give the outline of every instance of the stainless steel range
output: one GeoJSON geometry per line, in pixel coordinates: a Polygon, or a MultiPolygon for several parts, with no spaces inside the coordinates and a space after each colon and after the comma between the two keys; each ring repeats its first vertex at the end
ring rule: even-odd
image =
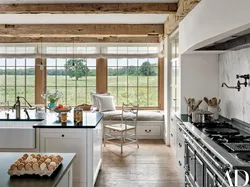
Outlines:
{"type": "Polygon", "coordinates": [[[185,154],[185,165],[186,173],[185,171],[186,186],[211,187],[230,186],[225,175],[227,171],[233,179],[234,173],[235,168],[239,168],[250,167],[250,133],[239,128],[231,124],[224,122],[220,122],[200,124],[192,124],[188,122],[184,122],[184,126],[182,128],[184,132],[186,148],[185,149],[186,156],[185,154]],[[198,174],[204,171],[206,173],[202,176],[198,174]]]}

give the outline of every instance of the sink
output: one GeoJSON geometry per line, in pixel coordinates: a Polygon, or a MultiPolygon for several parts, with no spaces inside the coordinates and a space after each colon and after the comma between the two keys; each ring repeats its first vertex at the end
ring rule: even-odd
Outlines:
{"type": "Polygon", "coordinates": [[[0,149],[34,149],[35,147],[35,138],[36,134],[35,130],[32,126],[38,123],[38,121],[0,121],[0,149]]]}

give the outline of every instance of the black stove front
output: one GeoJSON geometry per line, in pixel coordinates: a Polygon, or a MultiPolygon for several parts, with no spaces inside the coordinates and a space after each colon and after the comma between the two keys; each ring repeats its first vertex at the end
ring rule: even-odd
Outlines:
{"type": "MultiPolygon", "coordinates": [[[[241,134],[240,130],[234,127],[230,124],[226,122],[216,122],[212,123],[198,124],[193,124],[198,128],[210,138],[229,152],[247,154],[248,151],[250,156],[250,136],[241,134]]],[[[238,157],[245,157],[241,155],[241,156],[238,157]]]]}

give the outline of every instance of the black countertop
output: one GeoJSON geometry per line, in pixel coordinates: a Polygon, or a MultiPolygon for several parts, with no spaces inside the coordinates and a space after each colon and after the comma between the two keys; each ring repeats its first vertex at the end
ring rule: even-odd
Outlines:
{"type": "MultiPolygon", "coordinates": [[[[56,155],[60,154],[63,158],[62,163],[54,172],[50,177],[46,176],[41,177],[39,176],[34,175],[14,176],[9,176],[7,172],[11,164],[12,164],[25,153],[13,153],[4,152],[0,153],[0,186],[3,187],[56,187],[66,173],[69,168],[72,164],[75,158],[76,153],[43,153],[49,155],[53,154],[56,155]]],[[[41,155],[43,154],[42,152],[41,155]]]]}
{"type": "Polygon", "coordinates": [[[7,120],[4,112],[0,112],[0,121],[34,121],[35,123],[34,128],[95,128],[102,119],[104,115],[105,114],[99,113],[83,112],[83,122],[79,124],[76,124],[73,119],[73,109],[67,114],[68,118],[67,123],[63,124],[59,121],[58,114],[58,113],[53,112],[41,113],[37,113],[34,111],[29,111],[30,119],[27,119],[27,117],[24,112],[21,112],[21,119],[15,119],[15,115],[14,113],[10,113],[10,118],[8,119],[7,120]]]}

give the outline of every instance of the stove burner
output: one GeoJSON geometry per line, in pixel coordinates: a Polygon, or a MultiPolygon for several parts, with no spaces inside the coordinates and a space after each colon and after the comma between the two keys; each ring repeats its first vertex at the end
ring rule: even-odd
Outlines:
{"type": "MultiPolygon", "coordinates": [[[[224,143],[224,145],[232,151],[235,152],[250,152],[250,143],[224,143]]],[[[247,153],[242,153],[245,154],[247,153]]],[[[249,155],[250,157],[250,154],[249,155]]]]}
{"type": "Polygon", "coordinates": [[[236,155],[239,159],[249,162],[250,160],[250,153],[240,153],[236,155]]]}
{"type": "Polygon", "coordinates": [[[205,131],[208,133],[213,134],[228,135],[235,135],[240,134],[239,130],[235,128],[231,127],[218,127],[216,128],[205,128],[205,131]]]}

